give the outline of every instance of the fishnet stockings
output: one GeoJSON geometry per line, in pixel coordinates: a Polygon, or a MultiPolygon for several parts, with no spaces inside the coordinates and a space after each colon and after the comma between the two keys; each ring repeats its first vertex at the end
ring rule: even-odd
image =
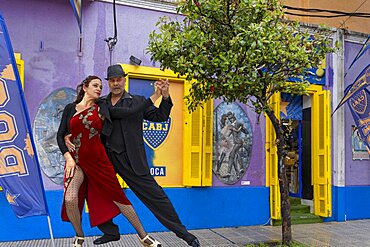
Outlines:
{"type": "MultiPolygon", "coordinates": [[[[66,190],[65,195],[65,203],[67,215],[72,224],[77,236],[84,236],[82,229],[81,220],[81,215],[78,206],[78,195],[79,189],[84,180],[84,174],[82,169],[76,169],[74,175],[69,184],[66,190]]],[[[126,205],[113,201],[118,207],[123,215],[128,219],[131,224],[135,229],[141,239],[143,239],[147,234],[142,225],[140,220],[137,215],[132,205],[126,205]]],[[[150,239],[146,239],[144,243],[150,244],[154,243],[150,239]]]]}
{"type": "Polygon", "coordinates": [[[73,177],[70,182],[66,190],[65,195],[65,200],[66,212],[69,219],[75,231],[77,236],[83,237],[84,235],[82,230],[81,221],[81,214],[79,210],[78,203],[78,195],[79,189],[84,180],[84,174],[81,168],[77,169],[76,168],[73,177]]]}
{"type": "MultiPolygon", "coordinates": [[[[140,220],[137,215],[132,205],[126,205],[116,202],[114,202],[119,208],[122,214],[129,220],[131,224],[135,229],[141,239],[143,239],[147,234],[142,225],[140,220]]],[[[149,245],[153,243],[148,239],[144,241],[149,245]]]]}

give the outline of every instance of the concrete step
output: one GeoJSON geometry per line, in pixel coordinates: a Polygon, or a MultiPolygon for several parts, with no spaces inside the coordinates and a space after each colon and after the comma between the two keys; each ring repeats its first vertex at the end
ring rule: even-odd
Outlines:
{"type": "Polygon", "coordinates": [[[310,213],[310,206],[306,205],[291,205],[291,214],[292,212],[301,213],[310,213]]]}
{"type": "MultiPolygon", "coordinates": [[[[292,212],[291,215],[291,223],[292,225],[301,224],[306,224],[321,223],[323,222],[322,218],[319,216],[314,215],[309,213],[300,213],[292,212]]],[[[273,225],[276,226],[280,225],[282,224],[282,220],[273,220],[273,225]]]]}

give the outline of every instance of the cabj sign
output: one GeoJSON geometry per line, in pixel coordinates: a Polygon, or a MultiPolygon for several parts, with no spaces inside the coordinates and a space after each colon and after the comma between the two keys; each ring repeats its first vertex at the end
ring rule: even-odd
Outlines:
{"type": "Polygon", "coordinates": [[[167,137],[170,130],[171,124],[171,117],[169,117],[167,121],[163,122],[153,122],[146,120],[143,121],[143,134],[145,143],[152,149],[154,150],[156,149],[163,144],[167,137]]]}

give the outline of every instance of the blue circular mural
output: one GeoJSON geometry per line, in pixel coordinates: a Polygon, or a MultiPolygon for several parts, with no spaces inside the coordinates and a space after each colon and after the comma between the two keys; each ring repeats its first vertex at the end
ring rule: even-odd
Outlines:
{"type": "Polygon", "coordinates": [[[63,184],[64,168],[65,161],[64,157],[60,151],[57,142],[56,137],[63,111],[66,105],[74,101],[76,96],[75,90],[68,88],[62,88],[54,91],[43,100],[38,108],[33,126],[33,132],[41,169],[48,178],[56,184],[61,185],[63,184]]]}
{"type": "Polygon", "coordinates": [[[226,184],[234,184],[240,180],[245,174],[248,169],[250,161],[252,146],[252,130],[250,122],[244,110],[236,103],[228,103],[222,102],[214,109],[213,148],[213,171],[220,181],[226,184]]]}

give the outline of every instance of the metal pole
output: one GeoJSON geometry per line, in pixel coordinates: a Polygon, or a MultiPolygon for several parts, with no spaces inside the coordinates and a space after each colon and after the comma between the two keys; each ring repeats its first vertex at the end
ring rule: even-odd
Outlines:
{"type": "Polygon", "coordinates": [[[47,216],[48,222],[50,235],[52,243],[52,247],[55,247],[54,237],[53,236],[53,231],[52,230],[50,216],[49,215],[47,216]]]}

